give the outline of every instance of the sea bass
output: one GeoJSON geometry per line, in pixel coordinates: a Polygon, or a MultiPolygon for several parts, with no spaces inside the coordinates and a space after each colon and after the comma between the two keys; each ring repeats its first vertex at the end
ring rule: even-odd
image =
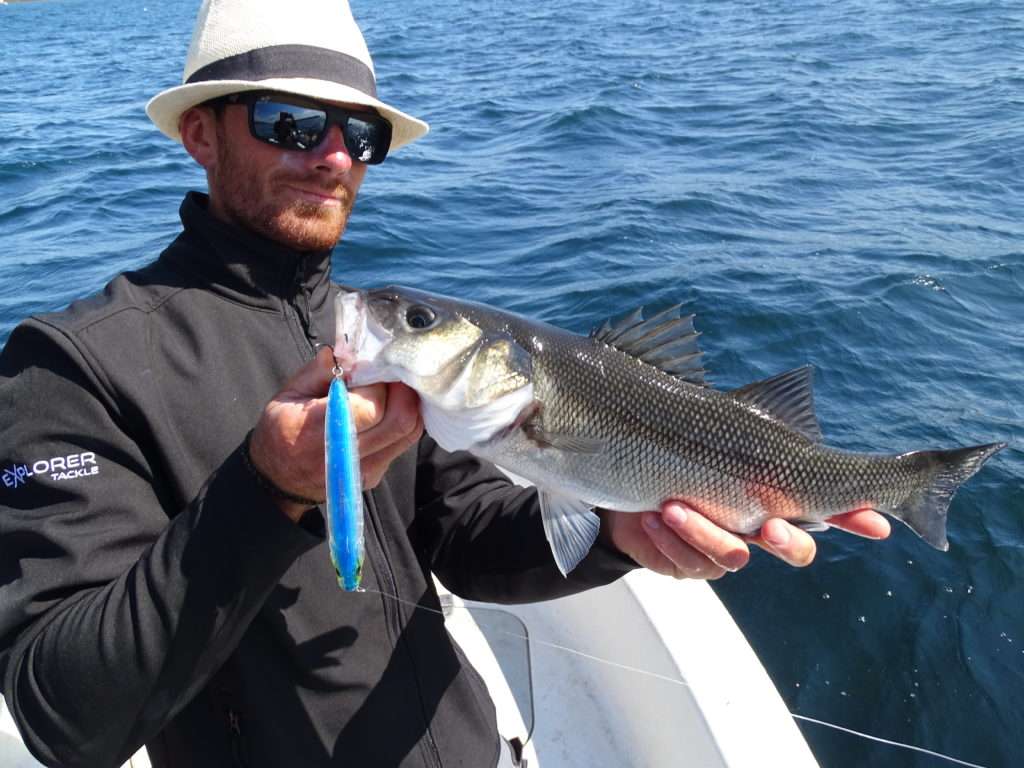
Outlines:
{"type": "Polygon", "coordinates": [[[932,546],[947,550],[946,512],[955,490],[1006,444],[879,455],[843,451],[824,445],[814,409],[809,366],[727,392],[706,385],[692,316],[681,316],[678,305],[645,318],[642,309],[583,336],[488,306],[403,287],[339,294],[337,352],[354,385],[399,380],[419,392],[425,429],[445,450],[467,450],[534,484],[538,489],[544,529],[559,568],[566,575],[588,552],[600,530],[596,507],[632,512],[656,509],[666,499],[684,500],[723,528],[739,533],[754,533],[769,517],[780,517],[809,529],[822,529],[826,517],[868,507],[901,520],[932,546]]]}

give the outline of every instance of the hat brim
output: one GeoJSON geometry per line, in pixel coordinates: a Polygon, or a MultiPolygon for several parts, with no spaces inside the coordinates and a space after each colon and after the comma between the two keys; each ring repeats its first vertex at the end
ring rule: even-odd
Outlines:
{"type": "Polygon", "coordinates": [[[243,80],[223,80],[193,83],[167,89],[151,99],[146,106],[147,115],[164,134],[176,141],[181,141],[179,126],[180,118],[185,111],[206,101],[220,96],[248,91],[261,90],[277,91],[325,101],[373,107],[392,124],[391,152],[428,133],[428,124],[352,87],[325,80],[300,78],[273,78],[259,81],[243,80]]]}

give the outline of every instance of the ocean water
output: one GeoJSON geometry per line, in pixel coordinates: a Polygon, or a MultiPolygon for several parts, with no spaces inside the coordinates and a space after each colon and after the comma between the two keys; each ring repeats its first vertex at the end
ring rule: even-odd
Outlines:
{"type": "MultiPolygon", "coordinates": [[[[894,451],[1005,440],[1011,444],[958,494],[950,514],[950,552],[933,551],[900,525],[884,544],[832,532],[821,535],[815,565],[798,571],[757,552],[748,568],[715,584],[794,712],[990,766],[1020,766],[1024,752],[1024,210],[1024,6],[1001,1],[796,0],[790,3],[567,0],[538,3],[353,0],[375,59],[382,96],[432,123],[432,133],[370,171],[345,240],[336,253],[335,278],[353,284],[405,283],[491,302],[581,331],[636,305],[683,301],[696,313],[713,385],[728,389],[806,363],[815,365],[818,412],[828,443],[853,449],[894,451]]],[[[176,233],[179,199],[205,181],[184,152],[150,125],[142,106],[155,92],[178,81],[197,2],[43,0],[0,7],[0,190],[0,343],[20,319],[97,289],[114,273],[150,261],[176,233]]],[[[936,766],[948,763],[809,724],[800,724],[822,766],[936,766]]]]}

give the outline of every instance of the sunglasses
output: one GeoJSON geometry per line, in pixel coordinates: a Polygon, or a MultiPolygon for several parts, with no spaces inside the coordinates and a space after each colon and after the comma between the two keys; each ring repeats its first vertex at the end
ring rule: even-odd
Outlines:
{"type": "Polygon", "coordinates": [[[310,151],[322,142],[333,124],[340,127],[346,149],[352,160],[368,164],[379,164],[385,159],[391,143],[392,127],[389,121],[374,112],[356,111],[287,95],[254,91],[230,95],[214,101],[247,106],[250,132],[254,138],[280,148],[298,151],[310,151]]]}

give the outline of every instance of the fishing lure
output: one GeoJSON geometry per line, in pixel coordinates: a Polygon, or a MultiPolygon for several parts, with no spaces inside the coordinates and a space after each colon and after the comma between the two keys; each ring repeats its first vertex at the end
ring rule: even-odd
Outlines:
{"type": "Polygon", "coordinates": [[[337,573],[339,585],[346,591],[359,589],[364,558],[364,520],[362,488],[356,432],[349,405],[348,393],[343,380],[343,370],[335,365],[333,379],[329,389],[325,419],[325,461],[327,522],[330,554],[337,573]]]}

